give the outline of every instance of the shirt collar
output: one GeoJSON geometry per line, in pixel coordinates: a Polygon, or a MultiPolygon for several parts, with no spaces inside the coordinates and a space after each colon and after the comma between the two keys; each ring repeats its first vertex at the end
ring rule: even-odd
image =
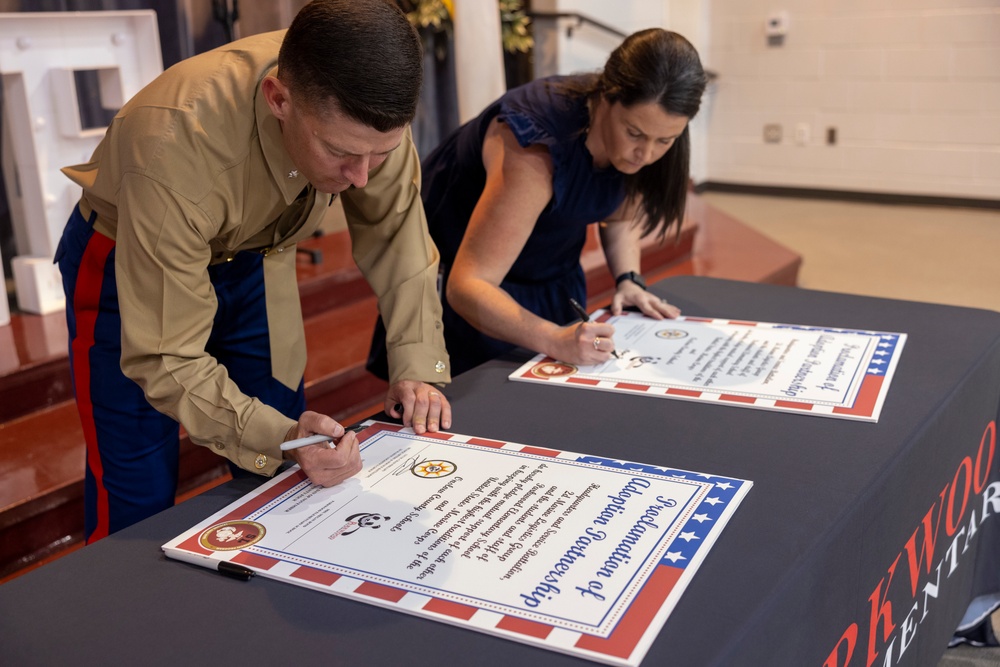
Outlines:
{"type": "MultiPolygon", "coordinates": [[[[273,116],[262,91],[263,76],[258,85],[255,97],[255,113],[259,138],[264,158],[272,177],[282,193],[287,205],[293,202],[308,183],[298,171],[283,147],[281,127],[278,119],[273,116]]],[[[274,67],[264,75],[276,76],[278,67],[274,67]]]]}

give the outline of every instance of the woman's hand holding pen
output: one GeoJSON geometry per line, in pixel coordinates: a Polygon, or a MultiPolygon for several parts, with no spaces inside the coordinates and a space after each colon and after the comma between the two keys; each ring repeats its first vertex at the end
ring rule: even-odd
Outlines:
{"type": "Polygon", "coordinates": [[[327,442],[297,447],[284,452],[284,455],[298,463],[311,482],[326,487],[333,486],[342,482],[361,471],[362,463],[356,435],[353,431],[345,430],[343,426],[330,417],[316,412],[306,411],[300,417],[298,424],[291,429],[286,437],[286,441],[314,435],[328,436],[333,444],[327,442]]]}
{"type": "Polygon", "coordinates": [[[569,298],[569,304],[581,319],[580,323],[576,325],[570,325],[573,329],[573,358],[555,356],[559,360],[580,365],[592,365],[605,362],[611,356],[617,356],[613,339],[614,331],[614,326],[606,323],[594,323],[587,312],[581,304],[573,298],[569,298]]]}
{"type": "Polygon", "coordinates": [[[552,349],[542,351],[558,360],[577,365],[593,365],[607,361],[614,350],[614,328],[611,324],[591,322],[579,322],[558,328],[553,339],[554,344],[552,349]]]}

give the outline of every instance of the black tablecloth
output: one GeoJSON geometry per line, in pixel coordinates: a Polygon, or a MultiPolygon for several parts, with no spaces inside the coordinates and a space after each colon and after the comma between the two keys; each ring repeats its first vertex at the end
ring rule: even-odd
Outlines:
{"type": "MultiPolygon", "coordinates": [[[[665,280],[652,288],[691,315],[908,333],[908,337],[878,424],[515,382],[506,377],[527,355],[493,361],[456,379],[447,392],[455,410],[455,432],[749,479],[755,484],[717,541],[645,658],[644,665],[934,665],[972,597],[1000,589],[1000,465],[995,447],[995,423],[1000,405],[1000,313],[699,278],[665,280]]],[[[217,664],[430,665],[591,664],[579,659],[261,578],[242,583],[201,568],[164,559],[159,546],[256,486],[257,481],[241,478],[0,587],[0,662],[7,664],[217,664]]]]}

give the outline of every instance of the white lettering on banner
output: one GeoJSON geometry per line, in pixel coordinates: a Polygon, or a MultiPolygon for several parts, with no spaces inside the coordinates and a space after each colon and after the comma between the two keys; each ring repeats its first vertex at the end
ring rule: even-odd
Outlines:
{"type": "Polygon", "coordinates": [[[918,632],[921,624],[932,610],[932,601],[937,600],[942,588],[961,565],[974,537],[986,520],[1000,513],[1000,481],[987,484],[993,467],[996,444],[996,422],[990,421],[983,432],[975,458],[966,455],[960,462],[952,478],[943,488],[869,597],[870,611],[868,620],[867,649],[863,663],[857,649],[861,627],[857,621],[850,623],[824,662],[822,667],[849,667],[857,654],[859,664],[870,667],[882,656],[881,665],[888,667],[899,664],[918,632]],[[901,624],[895,622],[889,591],[901,562],[906,563],[913,602],[901,624]],[[952,538],[937,561],[934,557],[941,536],[942,518],[946,538],[952,538]],[[921,588],[920,581],[926,574],[927,580],[921,588]]]}

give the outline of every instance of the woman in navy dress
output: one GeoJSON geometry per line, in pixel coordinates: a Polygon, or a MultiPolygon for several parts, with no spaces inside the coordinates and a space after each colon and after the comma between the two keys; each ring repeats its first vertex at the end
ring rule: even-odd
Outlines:
{"type": "MultiPolygon", "coordinates": [[[[616,314],[631,305],[652,318],[676,317],[680,310],[647,292],[640,274],[640,238],[656,231],[662,236],[683,219],[690,152],[688,121],[697,113],[707,80],[694,47],[679,34],[652,28],[630,35],[610,56],[602,73],[541,79],[509,91],[477,117],[454,132],[424,160],[422,194],[430,232],[441,253],[445,337],[454,375],[519,346],[574,364],[594,364],[607,360],[613,348],[611,324],[581,322],[569,299],[585,303],[587,285],[579,261],[589,224],[598,223],[608,265],[618,284],[610,309],[616,314]]],[[[384,329],[376,328],[369,368],[377,374],[384,365],[384,329]]]]}

